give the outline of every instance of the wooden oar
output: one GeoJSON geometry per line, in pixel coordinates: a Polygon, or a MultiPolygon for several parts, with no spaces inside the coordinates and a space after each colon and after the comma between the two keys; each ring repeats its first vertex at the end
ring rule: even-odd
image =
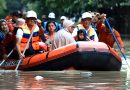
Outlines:
{"type": "MultiPolygon", "coordinates": [[[[122,53],[120,44],[119,43],[117,40],[117,38],[116,38],[114,33],[113,32],[111,27],[107,19],[107,17],[105,20],[109,28],[110,32],[111,32],[114,39],[119,49],[125,60],[126,60],[126,57],[124,53],[122,53]]],[[[130,67],[127,61],[126,62],[130,70],[130,67]]]]}
{"type": "MultiPolygon", "coordinates": [[[[38,25],[35,25],[32,30],[32,32],[29,38],[24,50],[22,54],[24,57],[24,55],[26,51],[30,41],[33,35],[33,33],[35,29],[35,27],[38,25]]],[[[20,59],[15,69],[17,71],[20,64],[22,60],[23,59],[20,59]]]]}
{"type": "MultiPolygon", "coordinates": [[[[15,48],[11,50],[11,51],[7,56],[7,58],[11,55],[15,48]]],[[[4,59],[0,64],[1,67],[2,65],[6,60],[4,59]]]]}

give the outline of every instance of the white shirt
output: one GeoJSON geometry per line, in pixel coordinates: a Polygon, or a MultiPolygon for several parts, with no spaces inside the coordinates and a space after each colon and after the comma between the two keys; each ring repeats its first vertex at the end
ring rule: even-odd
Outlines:
{"type": "MultiPolygon", "coordinates": [[[[19,27],[16,33],[16,38],[22,39],[23,35],[23,30],[20,28],[19,27]]],[[[38,29],[39,31],[39,27],[37,26],[33,29],[38,29]]]]}
{"type": "Polygon", "coordinates": [[[16,33],[16,38],[22,39],[23,35],[23,30],[20,28],[19,28],[16,33]]]}

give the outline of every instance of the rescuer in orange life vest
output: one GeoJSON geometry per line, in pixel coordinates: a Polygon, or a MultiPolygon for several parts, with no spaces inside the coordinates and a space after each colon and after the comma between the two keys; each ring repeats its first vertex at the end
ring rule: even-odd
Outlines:
{"type": "Polygon", "coordinates": [[[25,23],[24,19],[19,20],[24,23],[18,23],[21,24],[17,26],[20,27],[17,31],[16,36],[16,46],[19,56],[20,59],[23,59],[24,55],[22,55],[22,53],[24,50],[26,46],[27,45],[27,49],[25,53],[25,56],[30,55],[32,55],[38,53],[41,48],[45,50],[47,49],[47,47],[43,42],[42,43],[39,35],[40,29],[37,24],[37,16],[36,12],[35,12],[31,10],[32,11],[28,11],[26,15],[26,23],[25,23]],[[29,44],[28,46],[27,43],[28,41],[32,32],[33,30],[33,33],[31,39],[29,43],[29,44]]]}
{"type": "Polygon", "coordinates": [[[81,17],[81,21],[74,30],[72,34],[72,35],[75,39],[76,41],[77,39],[77,32],[82,29],[84,29],[86,32],[86,37],[88,40],[88,41],[92,40],[90,41],[98,41],[98,39],[96,31],[95,32],[94,27],[93,29],[91,25],[92,15],[88,12],[84,12],[81,17]]]}
{"type": "MultiPolygon", "coordinates": [[[[97,23],[97,26],[96,27],[99,34],[99,41],[102,42],[106,43],[108,45],[113,48],[115,43],[115,41],[111,32],[110,31],[109,27],[105,21],[104,23],[105,19],[105,16],[107,15],[102,14],[100,17],[100,18],[97,23]]],[[[111,26],[112,30],[112,31],[114,34],[118,42],[121,47],[121,52],[124,53],[125,51],[124,44],[121,38],[120,34],[114,27],[114,22],[115,22],[113,18],[110,17],[106,19],[109,21],[109,22],[111,26]]]]}

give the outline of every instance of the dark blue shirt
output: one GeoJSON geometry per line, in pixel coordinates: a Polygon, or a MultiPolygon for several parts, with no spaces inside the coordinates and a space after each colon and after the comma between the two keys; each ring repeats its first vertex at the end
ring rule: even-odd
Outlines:
{"type": "Polygon", "coordinates": [[[5,33],[3,33],[0,29],[0,42],[5,39],[5,33]]]}

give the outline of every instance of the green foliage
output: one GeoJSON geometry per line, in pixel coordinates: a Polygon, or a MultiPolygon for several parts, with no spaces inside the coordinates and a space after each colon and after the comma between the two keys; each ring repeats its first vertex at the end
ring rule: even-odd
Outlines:
{"type": "Polygon", "coordinates": [[[101,7],[108,8],[112,7],[114,6],[122,4],[120,3],[124,3],[129,2],[130,4],[130,0],[0,0],[0,16],[2,16],[10,13],[17,10],[25,11],[33,9],[34,10],[38,13],[38,16],[40,19],[43,14],[49,15],[48,14],[48,13],[54,11],[52,12],[56,13],[56,17],[58,17],[62,15],[67,15],[65,16],[71,17],[75,16],[79,17],[81,14],[82,13],[86,11],[97,11],[98,8],[103,8],[101,7]]]}
{"type": "Polygon", "coordinates": [[[7,9],[5,0],[0,0],[0,17],[3,18],[4,17],[6,13],[5,14],[6,9],[7,9]]]}
{"type": "MultiPolygon", "coordinates": [[[[64,15],[71,18],[74,17],[76,17],[77,20],[80,17],[83,12],[90,11],[97,11],[102,9],[105,10],[101,12],[105,13],[103,12],[108,10],[107,9],[111,10],[115,10],[112,12],[114,12],[113,17],[118,19],[119,20],[118,25],[118,29],[122,29],[123,33],[124,28],[125,27],[128,28],[130,19],[129,18],[130,13],[129,13],[130,1],[130,0],[0,0],[0,18],[5,18],[6,15],[8,15],[13,12],[16,11],[20,10],[20,11],[24,12],[29,10],[33,10],[37,12],[38,18],[41,19],[42,15],[48,15],[50,11],[51,12],[54,12],[56,14],[56,18],[59,19],[60,16],[64,15]],[[125,24],[124,26],[120,22],[120,20],[124,21],[122,20],[125,19],[127,20],[127,24],[125,24]],[[127,15],[126,13],[125,11],[127,11],[127,15]],[[126,8],[125,6],[126,6],[128,7],[126,8]],[[122,8],[123,6],[124,8],[124,9],[122,8]],[[126,27],[125,25],[126,25],[128,26],[126,27]],[[119,11],[120,10],[122,11],[119,11]]],[[[111,13],[109,12],[108,12],[107,15],[111,13]]]]}

